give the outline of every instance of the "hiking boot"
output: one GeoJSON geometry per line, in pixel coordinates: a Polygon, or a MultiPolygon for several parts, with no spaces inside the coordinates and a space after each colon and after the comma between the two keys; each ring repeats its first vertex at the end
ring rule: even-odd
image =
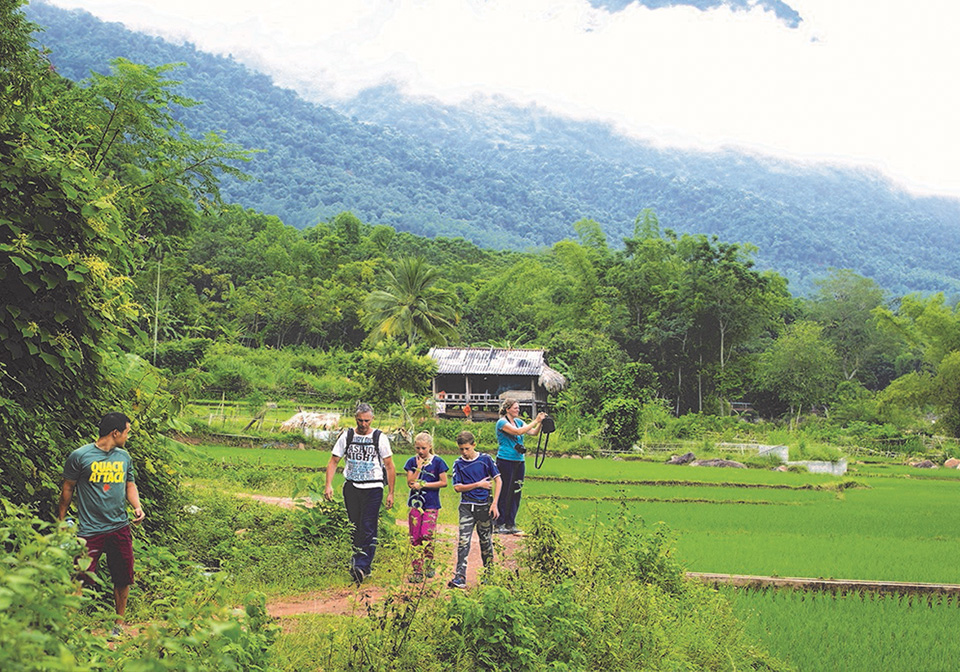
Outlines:
{"type": "Polygon", "coordinates": [[[499,526],[495,526],[493,529],[493,534],[507,534],[509,529],[505,526],[501,525],[499,526]]]}
{"type": "Polygon", "coordinates": [[[350,577],[354,583],[358,585],[362,584],[367,575],[364,570],[360,568],[355,566],[351,566],[349,570],[350,577]]]}
{"type": "Polygon", "coordinates": [[[509,528],[509,530],[505,533],[508,534],[518,536],[524,536],[525,534],[522,530],[516,527],[511,527],[513,528],[509,528]]]}
{"type": "Polygon", "coordinates": [[[408,581],[411,583],[422,583],[424,580],[424,575],[420,572],[415,572],[409,576],[408,581]]]}
{"type": "Polygon", "coordinates": [[[467,585],[465,579],[461,577],[455,577],[447,583],[448,588],[462,589],[466,589],[467,585]]]}

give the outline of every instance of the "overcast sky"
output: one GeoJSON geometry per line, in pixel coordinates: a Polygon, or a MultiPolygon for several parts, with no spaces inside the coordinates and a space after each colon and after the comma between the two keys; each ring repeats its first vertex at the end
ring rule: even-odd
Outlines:
{"type": "Polygon", "coordinates": [[[874,166],[916,192],[960,195],[960,89],[958,85],[960,2],[953,0],[791,0],[803,20],[792,29],[766,11],[698,10],[684,6],[653,10],[636,5],[615,13],[596,9],[583,0],[138,0],[48,0],[60,7],[85,9],[101,18],[234,58],[319,102],[348,97],[367,87],[390,81],[410,96],[429,96],[454,104],[478,94],[501,95],[521,105],[533,103],[567,116],[611,121],[624,132],[662,144],[705,147],[738,146],[795,159],[827,160],[874,166]]]}

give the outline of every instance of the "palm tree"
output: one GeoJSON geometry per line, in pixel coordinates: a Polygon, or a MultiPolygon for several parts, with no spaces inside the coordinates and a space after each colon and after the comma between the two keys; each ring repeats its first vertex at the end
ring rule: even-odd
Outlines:
{"type": "Polygon", "coordinates": [[[400,260],[394,272],[386,271],[386,289],[372,291],[365,301],[364,307],[366,312],[364,323],[371,331],[371,340],[377,341],[383,338],[403,339],[409,346],[422,341],[432,345],[445,345],[449,339],[457,339],[456,325],[460,318],[454,307],[456,296],[452,293],[432,286],[441,275],[420,257],[410,257],[400,260]]]}

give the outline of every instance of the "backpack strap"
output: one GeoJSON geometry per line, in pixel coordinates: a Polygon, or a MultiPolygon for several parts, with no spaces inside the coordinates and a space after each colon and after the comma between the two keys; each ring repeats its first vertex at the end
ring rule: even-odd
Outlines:
{"type": "Polygon", "coordinates": [[[382,433],[380,429],[374,429],[373,436],[373,444],[376,456],[380,462],[382,473],[382,480],[384,485],[388,484],[387,472],[384,461],[380,454],[379,444],[382,433]]]}

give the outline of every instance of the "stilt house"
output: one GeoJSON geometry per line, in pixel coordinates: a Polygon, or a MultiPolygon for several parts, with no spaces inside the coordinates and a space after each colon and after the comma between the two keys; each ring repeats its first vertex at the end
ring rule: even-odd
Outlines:
{"type": "Polygon", "coordinates": [[[532,417],[547,407],[548,394],[560,392],[566,385],[566,380],[560,373],[545,364],[543,349],[464,348],[434,347],[427,353],[438,363],[438,372],[432,383],[432,393],[436,414],[443,417],[470,417],[477,420],[497,418],[500,402],[507,397],[516,399],[520,403],[522,416],[532,417]]]}

